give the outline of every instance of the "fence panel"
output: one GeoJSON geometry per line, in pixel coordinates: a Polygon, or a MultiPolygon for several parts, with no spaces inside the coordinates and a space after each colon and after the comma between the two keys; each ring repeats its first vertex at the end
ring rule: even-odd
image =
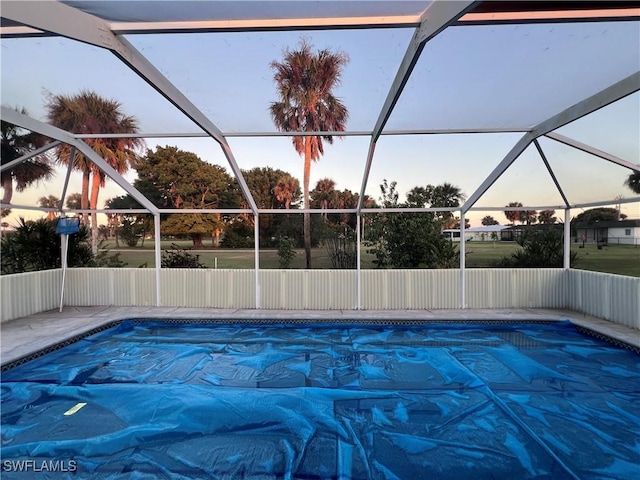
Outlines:
{"type": "Polygon", "coordinates": [[[1,301],[0,314],[0,321],[2,322],[53,309],[59,306],[62,275],[62,269],[49,270],[0,276],[0,297],[1,301]]]}
{"type": "Polygon", "coordinates": [[[571,291],[571,301],[569,307],[573,310],[598,317],[636,329],[640,329],[640,278],[579,270],[570,270],[569,283],[571,291]]]}
{"type": "Polygon", "coordinates": [[[260,276],[262,307],[269,309],[308,309],[315,310],[338,309],[356,309],[356,271],[352,270],[260,270],[260,276]]]}
{"type": "Polygon", "coordinates": [[[442,270],[362,270],[362,308],[367,309],[385,310],[402,309],[436,309],[459,308],[460,300],[460,275],[458,269],[442,270]]]}

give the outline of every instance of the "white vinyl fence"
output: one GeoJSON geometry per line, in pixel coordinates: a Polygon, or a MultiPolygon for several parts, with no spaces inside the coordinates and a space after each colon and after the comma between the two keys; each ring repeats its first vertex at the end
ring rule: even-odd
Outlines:
{"type": "Polygon", "coordinates": [[[59,307],[60,301],[60,290],[62,278],[62,269],[42,271],[0,276],[0,304],[1,322],[53,309],[59,307]]]}
{"type": "Polygon", "coordinates": [[[567,308],[631,327],[640,330],[640,277],[631,277],[579,270],[569,270],[569,283],[570,293],[567,308]]]}
{"type": "MultiPolygon", "coordinates": [[[[465,274],[466,306],[473,309],[538,308],[569,309],[640,329],[640,278],[576,270],[550,269],[466,269],[465,274]]],[[[426,309],[460,309],[461,296],[460,269],[444,270],[361,270],[361,308],[372,310],[426,309]]],[[[266,309],[345,310],[358,308],[357,271],[349,270],[261,270],[259,275],[261,307],[266,309]]],[[[175,269],[162,269],[160,278],[161,290],[161,305],[209,308],[256,308],[255,270],[175,269]]],[[[156,306],[156,278],[154,269],[68,269],[65,305],[74,306],[110,305],[119,306],[156,306]]],[[[60,269],[40,272],[0,276],[2,322],[8,320],[56,308],[59,304],[61,275],[60,269]]]]}

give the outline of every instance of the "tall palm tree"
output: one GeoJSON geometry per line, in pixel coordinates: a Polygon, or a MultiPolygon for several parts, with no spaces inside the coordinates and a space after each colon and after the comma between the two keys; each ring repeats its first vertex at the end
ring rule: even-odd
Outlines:
{"type": "Polygon", "coordinates": [[[290,209],[291,203],[296,196],[296,193],[299,197],[299,184],[298,180],[290,175],[286,174],[281,177],[273,189],[273,193],[276,200],[281,203],[284,203],[286,210],[290,209]]]}
{"type": "MultiPolygon", "coordinates": [[[[103,98],[93,91],[82,91],[76,95],[51,95],[47,103],[48,116],[49,122],[55,126],[72,133],[85,134],[114,133],[138,133],[138,122],[134,117],[124,115],[120,102],[103,98]]],[[[137,150],[144,146],[144,140],[137,138],[113,138],[107,139],[99,138],[84,140],[89,146],[120,174],[125,173],[130,167],[135,165],[137,158],[137,150]]],[[[98,207],[99,189],[104,186],[106,178],[104,172],[83,155],[76,153],[73,163],[74,168],[82,172],[81,208],[94,210],[98,207]],[[89,192],[89,182],[92,188],[89,192]]],[[[70,161],[71,149],[69,145],[62,145],[56,149],[57,160],[67,165],[70,161]]],[[[97,254],[98,234],[97,216],[95,212],[91,215],[92,237],[92,248],[97,254]]]]}
{"type": "MultiPolygon", "coordinates": [[[[10,203],[13,195],[13,185],[15,181],[17,191],[23,191],[29,186],[42,180],[52,178],[53,170],[46,155],[39,155],[13,167],[9,170],[3,171],[0,179],[3,189],[2,203],[10,203]]],[[[3,165],[10,162],[45,144],[44,137],[34,133],[26,131],[5,121],[1,121],[0,161],[3,165]]],[[[27,111],[23,108],[20,112],[27,116],[27,111]]],[[[2,217],[9,213],[9,210],[3,212],[2,217]]]]}
{"type": "MultiPolygon", "coordinates": [[[[284,52],[283,62],[273,61],[270,67],[275,71],[274,75],[279,101],[270,104],[271,116],[278,130],[288,132],[344,131],[348,115],[347,107],[331,92],[339,83],[341,78],[341,70],[348,62],[348,56],[343,52],[334,53],[325,48],[314,53],[310,44],[304,39],[297,50],[288,50],[284,52]]],[[[318,161],[324,153],[323,140],[333,144],[333,136],[294,136],[292,140],[296,152],[304,157],[303,193],[305,209],[309,209],[309,188],[311,161],[318,161]]],[[[304,215],[304,238],[306,262],[306,268],[311,268],[311,248],[310,215],[307,211],[304,215]]]]}
{"type": "Polygon", "coordinates": [[[634,192],[640,194],[640,172],[636,171],[629,175],[629,176],[624,183],[624,184],[634,192]]]}

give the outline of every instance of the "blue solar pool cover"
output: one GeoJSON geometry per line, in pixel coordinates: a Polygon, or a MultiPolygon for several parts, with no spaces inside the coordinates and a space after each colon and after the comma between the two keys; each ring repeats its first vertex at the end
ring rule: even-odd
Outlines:
{"type": "Polygon", "coordinates": [[[640,358],[637,354],[580,334],[568,321],[553,325],[436,325],[405,327],[316,325],[278,326],[190,324],[126,321],[113,328],[4,372],[2,379],[2,478],[34,478],[34,469],[46,469],[38,478],[384,479],[640,479],[640,358]],[[20,464],[30,472],[16,472],[20,464]]]}

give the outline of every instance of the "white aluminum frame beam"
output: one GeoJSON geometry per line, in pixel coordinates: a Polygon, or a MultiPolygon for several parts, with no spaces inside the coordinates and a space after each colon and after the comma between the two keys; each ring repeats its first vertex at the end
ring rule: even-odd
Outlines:
{"type": "Polygon", "coordinates": [[[99,18],[54,0],[46,0],[38,3],[38,8],[34,8],[29,2],[2,2],[2,17],[35,28],[110,50],[115,55],[208,134],[219,143],[249,205],[255,214],[257,207],[228,144],[221,131],[177,88],[145,57],[123,37],[117,37],[111,30],[109,24],[99,18]]]}
{"type": "Polygon", "coordinates": [[[640,71],[635,73],[581,101],[535,126],[530,132],[526,133],[478,188],[468,199],[462,207],[463,212],[467,212],[478,200],[486,192],[529,145],[535,139],[552,131],[587,115],[601,108],[640,90],[640,71]]]}
{"type": "Polygon", "coordinates": [[[532,133],[526,133],[507,154],[504,158],[494,169],[491,173],[473,193],[462,206],[462,212],[468,212],[470,209],[479,199],[512,164],[530,144],[533,140],[535,138],[532,133]]]}
{"type": "Polygon", "coordinates": [[[632,20],[640,19],[640,8],[614,8],[608,9],[604,8],[594,9],[585,10],[557,10],[535,11],[495,12],[468,13],[459,20],[458,25],[475,25],[500,24],[553,23],[561,22],[566,23],[570,22],[632,20]]]}
{"type": "MultiPolygon", "coordinates": [[[[380,132],[380,136],[432,135],[457,134],[509,133],[523,133],[531,130],[530,126],[508,128],[473,128],[451,129],[420,129],[386,130],[380,132]]],[[[272,137],[317,136],[339,136],[343,137],[366,136],[372,136],[373,131],[328,131],[294,132],[261,131],[245,132],[221,132],[225,138],[249,138],[272,137]]],[[[199,132],[166,132],[160,133],[147,132],[132,134],[121,133],[101,134],[74,134],[75,138],[81,139],[98,138],[210,138],[209,133],[199,132]]]]}
{"type": "Polygon", "coordinates": [[[15,110],[2,106],[0,111],[2,119],[14,125],[36,132],[74,147],[81,153],[98,166],[104,173],[121,187],[143,206],[153,213],[157,212],[157,207],[153,204],[123,177],[90,147],[82,141],[76,139],[67,132],[51,125],[39,121],[15,111],[15,110]]]}
{"type": "Polygon", "coordinates": [[[546,134],[593,112],[640,90],[640,70],[593,95],[581,101],[548,119],[540,123],[533,128],[532,132],[536,138],[546,134]]]}
{"type": "Polygon", "coordinates": [[[545,166],[553,181],[567,208],[571,205],[567,198],[561,186],[558,181],[556,176],[547,159],[545,154],[536,138],[533,142],[545,166]]]}
{"type": "Polygon", "coordinates": [[[620,166],[628,168],[636,172],[640,172],[640,166],[619,158],[613,155],[590,146],[578,141],[554,132],[549,132],[544,136],[556,141],[575,148],[582,151],[598,157],[620,166]]]}
{"type": "Polygon", "coordinates": [[[243,32],[278,31],[305,30],[348,29],[377,28],[406,28],[415,27],[419,22],[419,15],[389,15],[385,16],[333,17],[254,19],[216,20],[186,21],[146,22],[116,22],[110,23],[111,30],[117,34],[180,33],[200,33],[243,32]]]}
{"type": "Polygon", "coordinates": [[[36,156],[40,155],[53,148],[60,144],[61,142],[56,140],[56,141],[51,142],[24,155],[5,164],[0,166],[0,172],[4,171],[9,170],[15,166],[21,164],[26,161],[36,156]]]}
{"type": "Polygon", "coordinates": [[[609,205],[624,204],[640,202],[640,196],[635,196],[637,197],[622,198],[607,200],[592,202],[575,204],[570,207],[572,208],[586,208],[597,207],[605,205],[609,205]]]}
{"type": "MultiPolygon", "coordinates": [[[[69,183],[71,175],[73,169],[74,161],[69,161],[67,167],[64,184],[63,183],[62,191],[58,205],[58,210],[63,213],[64,202],[66,198],[69,183]]],[[[76,154],[77,150],[76,148],[72,146],[69,157],[71,159],[75,159],[76,154]]]]}
{"type": "Polygon", "coordinates": [[[434,0],[419,18],[420,24],[416,29],[403,58],[379,115],[373,130],[366,160],[357,208],[358,212],[362,209],[363,201],[377,141],[395,106],[417,62],[424,47],[428,41],[442,31],[448,26],[454,23],[477,2],[471,1],[456,1],[434,0]]]}

